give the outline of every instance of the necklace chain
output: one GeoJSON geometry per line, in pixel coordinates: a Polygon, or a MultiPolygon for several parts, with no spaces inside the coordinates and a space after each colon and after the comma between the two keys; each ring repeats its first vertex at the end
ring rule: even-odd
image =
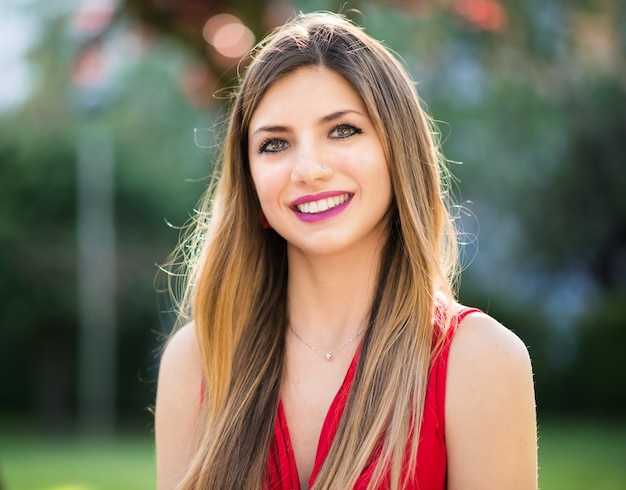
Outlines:
{"type": "Polygon", "coordinates": [[[359,337],[365,333],[365,329],[358,332],[354,337],[350,338],[340,345],[334,349],[326,352],[322,351],[305,341],[289,324],[289,328],[296,338],[306,346],[313,351],[319,354],[323,357],[328,361],[330,361],[335,353],[341,350],[347,346],[359,337]]]}

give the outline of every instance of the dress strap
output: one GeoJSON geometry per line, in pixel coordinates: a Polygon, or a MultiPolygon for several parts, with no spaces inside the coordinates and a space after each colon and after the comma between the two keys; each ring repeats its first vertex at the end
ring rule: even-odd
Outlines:
{"type": "Polygon", "coordinates": [[[456,316],[455,321],[456,325],[460,324],[465,317],[472,313],[482,313],[482,310],[481,310],[477,308],[469,307],[465,307],[459,311],[455,316],[456,316]]]}
{"type": "Polygon", "coordinates": [[[429,389],[434,391],[433,397],[436,401],[435,408],[437,415],[440,437],[445,438],[445,400],[448,362],[450,348],[452,341],[457,329],[463,320],[469,315],[473,313],[482,313],[482,310],[470,307],[464,307],[456,313],[452,319],[450,326],[445,333],[445,337],[439,351],[435,357],[432,365],[428,387],[429,389]]]}

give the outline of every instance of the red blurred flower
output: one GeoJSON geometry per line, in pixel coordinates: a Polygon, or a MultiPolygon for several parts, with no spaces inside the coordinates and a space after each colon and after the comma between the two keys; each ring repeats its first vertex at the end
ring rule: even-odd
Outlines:
{"type": "Polygon", "coordinates": [[[507,25],[508,18],[506,10],[498,0],[455,0],[452,6],[454,12],[475,27],[481,30],[494,32],[504,30],[507,25]]]}

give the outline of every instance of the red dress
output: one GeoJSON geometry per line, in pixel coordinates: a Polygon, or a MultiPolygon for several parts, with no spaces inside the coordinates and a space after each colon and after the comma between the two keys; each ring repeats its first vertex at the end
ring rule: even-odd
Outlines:
{"type": "MultiPolygon", "coordinates": [[[[447,366],[450,344],[456,327],[466,315],[480,310],[467,308],[458,313],[447,333],[447,338],[439,355],[434,361],[428,380],[424,411],[417,457],[416,474],[405,490],[445,490],[447,462],[445,440],[445,419],[444,415],[447,366]]],[[[274,429],[274,439],[270,447],[267,464],[267,484],[264,490],[300,490],[299,478],[282,402],[279,406],[274,429]]],[[[338,427],[355,373],[356,355],[348,370],[343,383],[332,402],[322,428],[313,469],[309,482],[309,487],[313,484],[328,453],[338,427]]],[[[371,478],[374,465],[372,464],[362,473],[357,482],[354,490],[365,490],[371,478]]]]}

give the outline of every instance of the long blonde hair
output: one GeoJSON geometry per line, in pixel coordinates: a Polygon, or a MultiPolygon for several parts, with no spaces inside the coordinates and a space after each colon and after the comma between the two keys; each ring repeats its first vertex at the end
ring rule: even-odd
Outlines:
{"type": "MultiPolygon", "coordinates": [[[[180,313],[192,312],[203,363],[206,391],[195,457],[181,488],[259,489],[262,485],[279,399],[285,346],[287,262],[285,241],[275,232],[261,229],[258,220],[260,208],[248,166],[248,130],[251,117],[268,88],[278,80],[304,66],[323,66],[341,75],[362,98],[382,142],[389,167],[394,196],[391,206],[388,239],[383,251],[377,285],[350,395],[335,439],[313,489],[351,488],[376,451],[381,451],[371,487],[390,475],[392,488],[402,488],[406,449],[417,452],[427,379],[434,352],[433,344],[434,306],[439,296],[450,299],[457,261],[456,239],[446,201],[447,176],[431,119],[422,110],[414,85],[405,69],[388,50],[342,16],[324,13],[302,15],[274,32],[255,52],[235,95],[221,157],[212,186],[202,200],[192,232],[179,245],[189,269],[180,313]]],[[[410,458],[410,473],[415,470],[415,458],[410,458]]]]}

